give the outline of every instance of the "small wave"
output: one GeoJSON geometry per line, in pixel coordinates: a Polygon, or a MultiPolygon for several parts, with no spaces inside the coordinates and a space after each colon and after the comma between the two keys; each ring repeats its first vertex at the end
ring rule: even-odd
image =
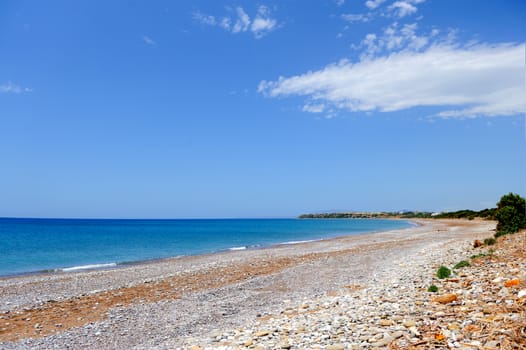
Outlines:
{"type": "Polygon", "coordinates": [[[67,272],[71,272],[84,270],[99,269],[103,268],[114,267],[118,265],[115,263],[107,263],[105,264],[92,264],[86,265],[76,266],[65,268],[57,269],[57,271],[67,272]]]}
{"type": "Polygon", "coordinates": [[[309,243],[319,241],[317,240],[303,240],[301,241],[292,241],[280,243],[280,245],[292,245],[305,243],[309,243]]]}
{"type": "Polygon", "coordinates": [[[245,246],[242,246],[238,247],[232,247],[227,250],[234,251],[245,250],[248,248],[245,246]]]}

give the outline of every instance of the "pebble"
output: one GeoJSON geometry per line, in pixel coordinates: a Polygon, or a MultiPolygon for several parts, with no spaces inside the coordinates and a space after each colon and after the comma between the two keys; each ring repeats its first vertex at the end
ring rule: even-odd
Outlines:
{"type": "Polygon", "coordinates": [[[403,322],[403,326],[407,328],[410,328],[416,326],[416,322],[413,320],[407,320],[403,322]]]}
{"type": "MultiPolygon", "coordinates": [[[[205,350],[212,349],[231,350],[245,347],[258,350],[275,349],[306,349],[339,350],[385,348],[394,343],[400,348],[410,348],[412,343],[420,343],[427,339],[436,344],[435,338],[438,333],[445,337],[440,343],[442,347],[498,349],[500,342],[480,336],[480,324],[491,318],[492,322],[500,322],[499,316],[507,321],[520,320],[511,314],[497,315],[495,310],[514,305],[517,299],[526,296],[526,291],[503,287],[503,283],[514,277],[505,271],[507,267],[498,265],[500,270],[491,271],[490,265],[466,267],[457,277],[458,281],[440,281],[436,279],[436,263],[452,266],[473,253],[465,253],[472,242],[448,248],[427,249],[413,260],[405,258],[381,265],[384,270],[382,274],[367,276],[369,283],[361,288],[345,288],[344,286],[357,283],[349,281],[338,290],[338,286],[320,287],[321,292],[298,298],[291,295],[277,301],[276,311],[257,310],[261,317],[228,330],[230,318],[218,315],[226,324],[217,326],[225,329],[199,333],[198,329],[192,329],[194,338],[187,337],[177,340],[169,334],[175,322],[175,315],[166,314],[167,320],[161,320],[156,325],[169,325],[166,338],[157,339],[158,343],[136,348],[205,350]],[[451,295],[462,297],[445,303],[432,303],[433,298],[451,295]],[[435,283],[439,288],[439,293],[426,293],[427,287],[435,283]],[[322,292],[331,289],[331,293],[322,292]]],[[[136,315],[126,314],[124,306],[117,315],[110,314],[109,320],[82,327],[85,332],[85,348],[97,348],[107,340],[106,334],[112,332],[117,322],[127,323],[131,320],[137,320],[136,315]],[[94,333],[100,339],[93,339],[94,333]]],[[[64,344],[71,332],[67,330],[44,340],[29,340],[27,348],[51,348],[42,344],[64,344]]],[[[134,332],[124,327],[112,336],[132,337],[134,332]]],[[[515,263],[512,267],[518,271],[526,271],[525,263],[515,263]]],[[[139,332],[145,339],[152,338],[148,332],[139,332]]],[[[504,330],[498,337],[507,335],[504,330]]],[[[149,310],[147,304],[141,310],[149,310]]]]}

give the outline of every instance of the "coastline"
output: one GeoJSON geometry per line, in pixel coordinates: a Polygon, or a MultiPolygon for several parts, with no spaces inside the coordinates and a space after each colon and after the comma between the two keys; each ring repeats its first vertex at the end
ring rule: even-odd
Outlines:
{"type": "MultiPolygon", "coordinates": [[[[9,222],[13,223],[20,222],[42,222],[61,223],[58,228],[58,235],[63,234],[64,226],[71,230],[77,228],[80,223],[80,229],[86,231],[86,223],[97,225],[108,222],[114,225],[127,225],[131,222],[139,222],[150,225],[155,225],[159,222],[177,224],[189,222],[221,222],[219,229],[226,223],[234,223],[234,226],[227,228],[232,232],[247,229],[236,223],[256,223],[265,225],[270,222],[270,232],[271,239],[266,238],[266,229],[260,230],[260,236],[249,234],[241,239],[225,240],[210,244],[186,244],[183,231],[173,231],[173,226],[165,228],[177,237],[178,234],[183,233],[182,239],[167,235],[162,246],[158,247],[157,251],[149,249],[147,255],[141,254],[123,253],[119,250],[121,246],[129,250],[141,251],[141,247],[129,247],[119,241],[118,247],[101,248],[106,254],[97,254],[97,249],[93,250],[94,255],[80,249],[79,255],[84,258],[75,260],[67,257],[64,261],[52,259],[43,264],[29,265],[24,269],[23,265],[8,269],[12,262],[16,265],[16,257],[11,256],[8,248],[7,261],[0,270],[0,279],[22,276],[32,275],[113,269],[125,266],[156,262],[174,258],[214,254],[240,250],[255,249],[263,249],[286,244],[292,244],[324,240],[347,236],[364,234],[411,227],[411,220],[385,219],[318,219],[312,220],[326,227],[320,231],[319,227],[307,225],[302,232],[296,232],[292,229],[293,234],[288,234],[289,230],[281,228],[282,233],[276,231],[275,222],[280,226],[284,222],[307,222],[311,220],[297,219],[211,219],[198,220],[188,219],[168,219],[164,220],[152,219],[129,220],[115,219],[31,219],[5,218],[9,222]],[[336,222],[342,222],[349,223],[350,227],[340,228],[332,226],[336,222]],[[367,222],[364,228],[360,222],[367,222]],[[164,248],[168,243],[169,249],[164,248]]],[[[205,241],[198,235],[192,239],[198,238],[203,242],[215,242],[213,236],[205,237],[205,241]]],[[[205,224],[202,229],[206,232],[211,228],[205,224]]],[[[85,245],[92,246],[92,242],[86,241],[85,245]]],[[[191,226],[185,229],[193,230],[195,228],[191,226]]],[[[9,235],[3,239],[10,240],[9,235]]],[[[23,262],[27,260],[24,254],[23,262]]],[[[122,237],[123,241],[129,237],[122,237]]],[[[8,225],[7,232],[11,229],[8,225]]],[[[88,230],[87,235],[92,235],[88,230]]],[[[147,239],[144,244],[149,244],[147,239]]],[[[45,247],[42,252],[47,252],[45,247]]],[[[52,249],[56,249],[54,244],[52,249]]],[[[30,251],[25,252],[30,255],[30,251]]]]}
{"type": "Polygon", "coordinates": [[[421,225],[405,229],[349,236],[311,242],[166,259],[114,269],[12,277],[0,279],[0,312],[21,313],[19,319],[11,318],[11,329],[0,330],[0,344],[5,347],[43,346],[51,341],[55,344],[65,342],[77,347],[107,348],[109,343],[114,348],[171,346],[180,345],[190,338],[205,337],[215,329],[227,326],[235,328],[265,314],[271,314],[283,308],[286,300],[300,302],[305,298],[323,295],[351,285],[365,285],[393,273],[387,262],[416,259],[405,263],[413,265],[420,259],[432,258],[429,254],[442,254],[444,249],[464,249],[470,245],[473,239],[487,237],[495,224],[487,221],[429,220],[413,220],[421,225]],[[84,306],[92,310],[79,316],[73,312],[59,315],[56,310],[71,307],[82,311],[84,306]],[[147,339],[121,335],[144,331],[145,327],[152,335],[147,339]],[[152,323],[157,323],[159,319],[172,326],[171,330],[156,330],[152,323]],[[119,322],[123,317],[127,320],[124,324],[119,322]],[[23,340],[17,344],[8,341],[23,340]],[[36,337],[28,342],[27,337],[36,337]]]}
{"type": "MultiPolygon", "coordinates": [[[[236,246],[198,253],[192,254],[163,257],[140,260],[101,262],[94,262],[83,265],[76,265],[22,272],[0,275],[0,280],[28,276],[34,276],[54,274],[59,274],[111,270],[123,268],[129,266],[133,266],[163,262],[181,258],[202,256],[220,254],[233,251],[265,249],[273,248],[282,246],[333,240],[353,236],[372,234],[389,231],[394,229],[384,229],[368,231],[338,234],[339,235],[330,235],[321,238],[279,242],[268,244],[260,244],[245,246],[236,246]]],[[[419,224],[410,219],[388,218],[381,218],[372,220],[402,221],[408,222],[408,227],[399,229],[409,229],[419,224]]],[[[370,218],[354,218],[350,220],[371,220],[370,218]]],[[[313,219],[316,220],[348,220],[350,219],[313,219]]],[[[68,219],[36,219],[39,220],[70,220],[68,219]]],[[[94,219],[98,221],[107,219],[94,219]]],[[[300,220],[311,220],[309,219],[297,219],[300,220]]],[[[115,219],[108,219],[107,220],[112,221],[115,219]]],[[[209,219],[213,221],[218,219],[209,219]]],[[[118,218],[117,221],[122,221],[118,218]]]]}

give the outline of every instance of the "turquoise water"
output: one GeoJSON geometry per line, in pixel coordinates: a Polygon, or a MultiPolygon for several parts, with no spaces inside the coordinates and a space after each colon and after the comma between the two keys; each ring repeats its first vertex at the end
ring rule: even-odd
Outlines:
{"type": "Polygon", "coordinates": [[[13,219],[5,218],[0,220],[0,276],[52,270],[71,271],[88,268],[109,267],[127,263],[178,256],[202,254],[227,250],[247,249],[285,243],[323,239],[333,237],[409,227],[411,223],[405,221],[365,219],[240,219],[196,220],[113,220],[81,219],[13,219]]]}

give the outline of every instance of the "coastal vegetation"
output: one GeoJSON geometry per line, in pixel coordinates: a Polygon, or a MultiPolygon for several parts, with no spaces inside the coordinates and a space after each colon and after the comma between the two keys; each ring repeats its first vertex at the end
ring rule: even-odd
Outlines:
{"type": "Polygon", "coordinates": [[[485,246],[489,245],[494,245],[496,243],[496,239],[494,238],[486,238],[486,240],[485,238],[483,242],[485,246]]]}
{"type": "Polygon", "coordinates": [[[470,219],[479,218],[491,220],[495,220],[495,215],[497,208],[489,208],[479,211],[469,210],[469,209],[450,212],[437,213],[425,211],[411,211],[389,212],[345,212],[323,213],[319,213],[303,214],[298,217],[303,219],[316,218],[314,219],[325,218],[388,218],[411,219],[424,219],[428,218],[439,219],[470,219]]]}
{"type": "Polygon", "coordinates": [[[522,228],[526,228],[526,200],[518,194],[510,193],[501,197],[495,208],[488,208],[478,211],[467,209],[449,212],[410,211],[386,212],[336,212],[303,214],[298,217],[301,219],[326,219],[367,218],[387,218],[414,219],[430,218],[435,219],[465,219],[472,220],[477,218],[497,221],[497,237],[504,234],[517,232],[522,228]]]}
{"type": "Polygon", "coordinates": [[[451,274],[451,270],[445,266],[440,266],[440,267],[437,272],[437,277],[440,279],[442,279],[450,277],[451,274]]]}
{"type": "Polygon", "coordinates": [[[469,267],[470,265],[470,264],[467,260],[463,260],[461,261],[454,266],[454,269],[459,269],[465,267],[469,267]]]}
{"type": "Polygon", "coordinates": [[[433,285],[429,286],[429,287],[427,291],[433,293],[439,292],[438,291],[438,287],[436,285],[433,285]]]}
{"type": "Polygon", "coordinates": [[[497,209],[495,215],[497,222],[497,231],[495,235],[496,238],[503,235],[517,232],[521,229],[526,227],[526,200],[518,194],[510,193],[509,194],[502,196],[500,200],[497,204],[497,209]]]}

